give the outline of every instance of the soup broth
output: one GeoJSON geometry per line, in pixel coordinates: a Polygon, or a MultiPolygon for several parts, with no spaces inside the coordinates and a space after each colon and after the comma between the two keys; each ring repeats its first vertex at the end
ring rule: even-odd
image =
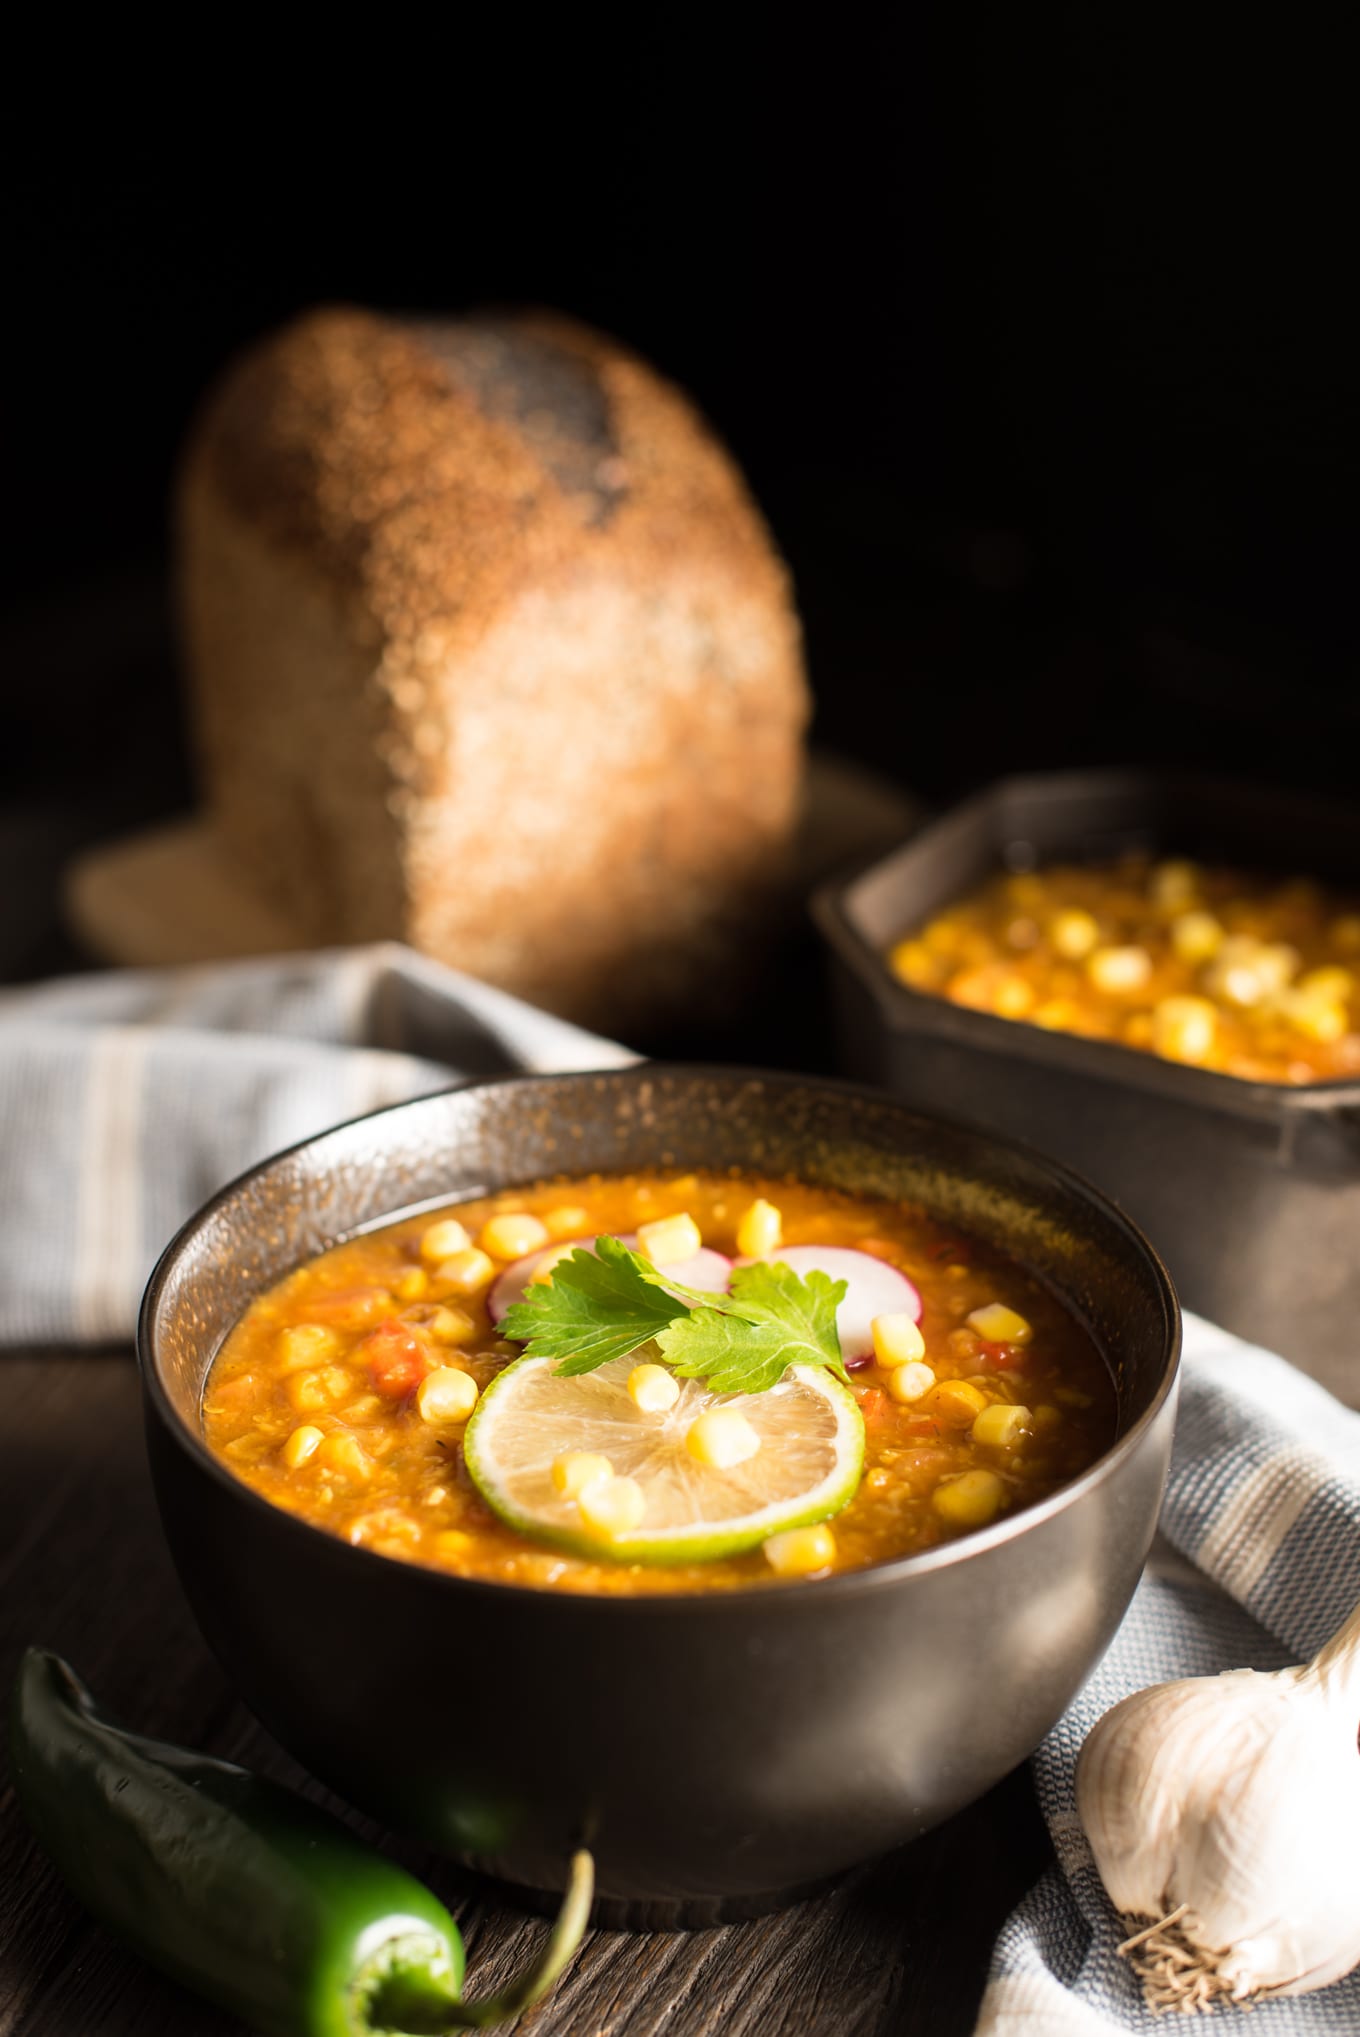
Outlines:
{"type": "Polygon", "coordinates": [[[1003,1018],[1117,1044],[1250,1081],[1301,1086],[1360,1074],[1360,903],[1306,878],[1279,879],[1179,860],[1158,863],[1133,855],[1107,865],[1056,865],[1036,872],[997,873],[890,948],[888,966],[912,989],[1003,1018]]]}
{"type": "MultiPolygon", "coordinates": [[[[202,1414],[204,1438],[230,1471],[266,1499],[326,1531],[380,1554],[502,1584],[608,1594],[724,1590],[851,1570],[926,1550],[1043,1498],[1087,1468],[1114,1438],[1116,1404],[1111,1379],[1087,1329],[1025,1268],[910,1206],[766,1177],[669,1173],[559,1179],[408,1218],[336,1246],[298,1269],[256,1301],[225,1342],[206,1383],[202,1414]],[[770,1259],[792,1248],[849,1248],[867,1267],[896,1268],[919,1294],[919,1336],[896,1313],[880,1318],[872,1351],[848,1353],[850,1389],[864,1425],[863,1468],[849,1500],[816,1530],[711,1560],[628,1562],[612,1556],[607,1532],[588,1554],[559,1547],[498,1517],[471,1476],[463,1445],[467,1414],[523,1349],[504,1335],[495,1318],[510,1263],[550,1278],[555,1248],[605,1235],[635,1238],[666,1216],[690,1218],[707,1254],[770,1259]]],[[[718,1404],[750,1414],[755,1395],[730,1394],[718,1404]]],[[[563,1432],[559,1451],[568,1458],[580,1439],[563,1432]]],[[[574,1512],[564,1497],[554,1519],[574,1512]]]]}

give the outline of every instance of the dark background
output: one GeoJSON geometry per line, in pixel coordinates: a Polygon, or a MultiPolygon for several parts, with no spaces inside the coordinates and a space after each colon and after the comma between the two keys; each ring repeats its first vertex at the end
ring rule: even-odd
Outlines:
{"type": "MultiPolygon", "coordinates": [[[[1352,795],[1360,731],[1355,659],[1356,331],[1350,308],[1355,178],[1342,47],[1302,11],[1255,30],[1246,17],[970,7],[823,17],[812,34],[788,10],[652,16],[615,29],[520,15],[474,38],[461,17],[367,21],[285,61],[282,30],[186,21],[183,42],[85,46],[78,91],[44,67],[13,73],[6,149],[8,313],[0,385],[4,509],[0,851],[24,857],[35,896],[72,844],[188,804],[166,592],[166,507],[173,460],[198,394],[236,347],[317,299],[438,308],[517,298],[557,304],[619,333],[693,391],[741,458],[794,569],[806,620],[820,736],[937,801],[1013,767],[1130,759],[1193,763],[1352,795]],[[26,132],[24,76],[46,79],[26,132]]],[[[38,907],[8,974],[52,959],[38,907]]]]}

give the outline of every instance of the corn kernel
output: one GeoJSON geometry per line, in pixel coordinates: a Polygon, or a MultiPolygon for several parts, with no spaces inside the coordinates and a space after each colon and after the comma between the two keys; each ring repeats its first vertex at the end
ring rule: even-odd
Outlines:
{"type": "Polygon", "coordinates": [[[1208,984],[1215,994],[1239,1009],[1247,1009],[1260,1003],[1265,993],[1265,987],[1254,969],[1247,963],[1231,963],[1219,970],[1208,984]]]}
{"type": "Polygon", "coordinates": [[[658,1364],[645,1363],[632,1368],[627,1383],[628,1394],[640,1411],[648,1413],[662,1413],[674,1406],[678,1399],[680,1390],[678,1382],[666,1368],[658,1364]]]}
{"type": "Polygon", "coordinates": [[[1030,1410],[1025,1405],[996,1403],[979,1412],[972,1428],[972,1438],[978,1444],[1000,1448],[1008,1448],[1020,1441],[1031,1424],[1030,1410]]]}
{"type": "Polygon", "coordinates": [[[1031,1326],[1026,1319],[1004,1304],[993,1302],[971,1311],[965,1319],[966,1323],[988,1342],[1019,1343],[1027,1341],[1032,1334],[1031,1326]]]}
{"type": "Polygon", "coordinates": [[[554,1489],[566,1499],[576,1499],[588,1484],[613,1476],[613,1465],[607,1457],[597,1453],[575,1451],[565,1453],[554,1460],[551,1469],[551,1477],[554,1489]]]}
{"type": "Polygon", "coordinates": [[[1127,1044],[1141,1048],[1150,1047],[1153,1041],[1154,1031],[1152,1017],[1146,1012],[1140,1011],[1132,1014],[1124,1021],[1121,1031],[1121,1036],[1127,1044]]]}
{"type": "Polygon", "coordinates": [[[315,1372],[296,1372],[287,1379],[285,1387],[286,1398],[298,1414],[312,1414],[324,1411],[330,1404],[330,1397],[324,1384],[322,1375],[315,1372]]]}
{"type": "Polygon", "coordinates": [[[317,1463],[352,1479],[365,1480],[370,1476],[373,1468],[371,1460],[353,1435],[347,1432],[338,1432],[327,1437],[315,1453],[317,1463]]]}
{"type": "Polygon", "coordinates": [[[579,1242],[566,1241],[549,1247],[540,1254],[529,1276],[527,1285],[551,1284],[556,1267],[570,1259],[575,1252],[586,1248],[579,1242]]]}
{"type": "Polygon", "coordinates": [[[1005,1488],[1001,1479],[991,1470],[974,1469],[938,1485],[932,1496],[934,1510],[953,1527],[977,1527],[987,1524],[999,1510],[1005,1495],[1005,1488]]]}
{"type": "Polygon", "coordinates": [[[1351,970],[1342,965],[1314,968],[1299,978],[1295,987],[1299,993],[1324,1000],[1345,1003],[1356,993],[1356,977],[1351,970]]]}
{"type": "Polygon", "coordinates": [[[1076,1009],[1068,999],[1051,999],[1041,1004],[1032,1015],[1033,1024],[1048,1030],[1066,1030],[1071,1028],[1077,1015],[1076,1009]]]}
{"type": "Polygon", "coordinates": [[[1287,942],[1261,943],[1258,949],[1255,962],[1256,972],[1264,984],[1267,991],[1280,991],[1294,979],[1301,964],[1301,957],[1298,950],[1287,942]]]}
{"type": "Polygon", "coordinates": [[[576,1205],[561,1205],[543,1212],[542,1221],[551,1238],[560,1239],[584,1236],[590,1230],[590,1219],[586,1208],[576,1205]]]}
{"type": "Polygon", "coordinates": [[[456,1560],[466,1554],[473,1547],[473,1537],[465,1531],[457,1529],[446,1529],[438,1533],[434,1539],[434,1551],[440,1558],[447,1560],[456,1560]]]}
{"type": "Polygon", "coordinates": [[[729,1469],[753,1457],[761,1447],[760,1437],[747,1418],[736,1409],[728,1407],[711,1409],[697,1418],[686,1434],[686,1447],[690,1455],[707,1467],[722,1470],[729,1469]]]}
{"type": "Polygon", "coordinates": [[[582,1522],[593,1532],[609,1538],[625,1534],[640,1525],[646,1510],[646,1499],[642,1487],[632,1477],[616,1477],[611,1475],[588,1483],[576,1498],[582,1522]]]}
{"type": "Polygon", "coordinates": [[[835,1545],[833,1533],[825,1524],[782,1531],[768,1538],[763,1545],[764,1556],[779,1576],[811,1576],[830,1569],[835,1557],[835,1545]]]}
{"type": "Polygon", "coordinates": [[[697,1224],[687,1212],[641,1224],[638,1229],[638,1250],[656,1266],[680,1262],[692,1257],[701,1249],[702,1239],[697,1224]]]}
{"type": "Polygon", "coordinates": [[[484,1286],[495,1275],[495,1265],[488,1254],[477,1248],[469,1247],[438,1263],[435,1269],[435,1279],[461,1293],[471,1293],[484,1286]]]}
{"type": "Polygon", "coordinates": [[[1045,880],[1041,875],[1031,870],[1015,872],[1006,879],[1005,889],[1009,898],[1018,906],[1029,909],[1041,907],[1045,900],[1045,880]]]}
{"type": "Polygon", "coordinates": [[[286,1372],[321,1364],[339,1352],[341,1340],[334,1330],[315,1324],[300,1324],[283,1329],[279,1334],[276,1347],[280,1368],[286,1372]]]}
{"type": "Polygon", "coordinates": [[[1265,993],[1265,984],[1256,967],[1260,943],[1251,935],[1233,934],[1224,939],[1211,966],[1204,974],[1204,987],[1214,996],[1243,1009],[1259,1003],[1265,993]]]}
{"type": "Polygon", "coordinates": [[[757,1199],[746,1210],[739,1223],[737,1234],[738,1251],[745,1257],[762,1258],[779,1248],[782,1241],[782,1218],[780,1210],[764,1199],[757,1199]]]}
{"type": "Polygon", "coordinates": [[[926,925],[919,937],[921,943],[931,955],[941,957],[953,957],[958,953],[964,929],[947,917],[942,917],[926,925]]]}
{"type": "Polygon", "coordinates": [[[483,1226],[477,1242],[484,1251],[501,1260],[510,1261],[523,1257],[546,1246],[551,1238],[547,1227],[538,1217],[526,1212],[496,1214],[483,1226]]]}
{"type": "Polygon", "coordinates": [[[1192,966],[1211,960],[1219,951],[1225,939],[1223,926],[1214,915],[1204,910],[1194,910],[1180,914],[1171,924],[1170,932],[1173,948],[1179,959],[1192,966]]]}
{"type": "Polygon", "coordinates": [[[314,1426],[304,1425],[293,1430],[283,1445],[282,1457],[289,1469],[297,1469],[308,1460],[324,1440],[323,1432],[314,1426]]]}
{"type": "Polygon", "coordinates": [[[349,1539],[355,1546],[365,1546],[384,1554],[410,1556],[412,1545],[420,1540],[420,1525],[411,1516],[394,1507],[380,1507],[375,1512],[354,1521],[349,1530],[349,1539]]]}
{"type": "Polygon", "coordinates": [[[922,1399],[936,1383],[936,1376],[931,1366],[922,1362],[912,1361],[895,1366],[887,1380],[887,1388],[891,1397],[899,1403],[910,1404],[922,1399]]]}
{"type": "Polygon", "coordinates": [[[1030,983],[1022,977],[1014,975],[1005,975],[998,982],[993,993],[992,1008],[997,1015],[1011,1019],[1023,1018],[1033,1010],[1037,1001],[1036,993],[1030,983]]]}
{"type": "Polygon", "coordinates": [[[438,1342],[455,1345],[466,1341],[474,1332],[476,1327],[472,1319],[461,1309],[440,1305],[433,1312],[428,1322],[423,1326],[438,1342]]]}
{"type": "Polygon", "coordinates": [[[455,1367],[440,1367],[426,1374],[417,1387],[416,1400],[421,1419],[432,1424],[466,1422],[478,1400],[478,1388],[470,1374],[455,1367]]]}
{"type": "Polygon", "coordinates": [[[1308,994],[1300,989],[1282,994],[1277,1007],[1292,1027],[1314,1041],[1330,1043],[1342,1037],[1348,1029],[1347,1013],[1341,1004],[1308,994]]]}
{"type": "Polygon", "coordinates": [[[925,1348],[924,1340],[916,1320],[908,1312],[894,1312],[875,1317],[870,1325],[876,1362],[886,1368],[900,1367],[923,1356],[925,1348]]]}
{"type": "Polygon", "coordinates": [[[907,939],[896,944],[891,951],[889,958],[891,968],[900,980],[914,987],[928,987],[933,981],[935,973],[935,959],[927,945],[918,939],[907,939]]]}
{"type": "Polygon", "coordinates": [[[421,1256],[429,1265],[435,1265],[465,1251],[471,1243],[467,1230],[461,1222],[452,1218],[441,1220],[428,1227],[421,1236],[420,1245],[421,1256]]]}
{"type": "Polygon", "coordinates": [[[1217,1014],[1213,1005],[1206,999],[1190,996],[1170,996],[1159,1001],[1152,1013],[1152,1042],[1157,1052],[1165,1057],[1191,1064],[1203,1063],[1213,1051],[1217,1029],[1217,1014]]]}
{"type": "Polygon", "coordinates": [[[1138,946],[1108,947],[1096,948],[1086,963],[1088,977],[1098,989],[1109,994],[1129,994],[1143,987],[1151,974],[1151,959],[1146,950],[1138,946]]]}
{"type": "Polygon", "coordinates": [[[949,1380],[938,1383],[922,1401],[923,1411],[949,1427],[961,1429],[970,1428],[979,1413],[989,1404],[988,1397],[983,1391],[965,1381],[949,1380]]]}
{"type": "Polygon", "coordinates": [[[1195,865],[1187,859],[1165,861],[1152,870],[1149,882],[1149,893],[1155,904],[1166,910],[1189,905],[1197,894],[1199,875],[1195,865]]]}
{"type": "Polygon", "coordinates": [[[971,1009],[988,1012],[993,1010],[996,991],[997,971],[992,964],[963,969],[950,977],[946,986],[946,994],[950,1000],[971,1009]]]}
{"type": "Polygon", "coordinates": [[[1056,914],[1049,926],[1050,939],[1059,953],[1068,960],[1080,960],[1086,957],[1096,945],[1099,937],[1098,923],[1090,913],[1080,909],[1070,909],[1056,914]]]}
{"type": "Polygon", "coordinates": [[[429,1276],[423,1268],[413,1267],[403,1274],[395,1284],[393,1291],[398,1300],[408,1303],[420,1300],[426,1296],[429,1286],[429,1276]]]}

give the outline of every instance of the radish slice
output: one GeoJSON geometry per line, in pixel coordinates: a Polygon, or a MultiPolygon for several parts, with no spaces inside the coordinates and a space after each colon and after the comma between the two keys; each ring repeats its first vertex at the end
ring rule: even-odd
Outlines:
{"type": "MultiPolygon", "coordinates": [[[[854,1249],[815,1245],[785,1247],[768,1255],[769,1262],[786,1264],[802,1278],[815,1269],[847,1282],[847,1291],[837,1310],[837,1329],[847,1367],[873,1355],[872,1319],[882,1314],[907,1313],[919,1322],[923,1307],[918,1291],[900,1271],[872,1255],[854,1249]]],[[[746,1258],[739,1265],[758,1263],[746,1258]]]]}
{"type": "MultiPolygon", "coordinates": [[[[668,1263],[662,1270],[679,1285],[705,1292],[725,1292],[729,1284],[732,1262],[726,1255],[702,1247],[697,1253],[683,1260],[668,1263]]],[[[511,1263],[499,1277],[491,1289],[488,1305],[493,1322],[499,1323],[512,1305],[522,1300],[535,1269],[548,1254],[560,1248],[555,1244],[511,1263]]],[[[582,1249],[594,1252],[594,1236],[571,1241],[582,1249]]],[[[636,1250],[637,1234],[621,1234],[620,1242],[636,1250]]]]}
{"type": "MultiPolygon", "coordinates": [[[[492,1322],[498,1325],[511,1306],[523,1300],[533,1272],[549,1252],[554,1252],[559,1248],[557,1244],[541,1249],[512,1262],[504,1269],[492,1286],[488,1299],[488,1307],[492,1322]]],[[[583,1249],[593,1250],[593,1238],[580,1238],[569,1242],[583,1249]]]]}
{"type": "MultiPolygon", "coordinates": [[[[659,1270],[678,1285],[705,1292],[724,1293],[729,1285],[733,1262],[726,1255],[702,1246],[697,1253],[685,1259],[666,1263],[659,1270]]],[[[634,1249],[638,1247],[638,1235],[621,1233],[620,1242],[634,1249]]]]}

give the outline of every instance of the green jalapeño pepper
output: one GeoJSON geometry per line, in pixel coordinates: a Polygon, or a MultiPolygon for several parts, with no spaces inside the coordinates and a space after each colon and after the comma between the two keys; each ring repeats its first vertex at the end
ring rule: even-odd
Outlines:
{"type": "Polygon", "coordinates": [[[11,1756],[17,1798],[39,1841],[77,1897],[99,1920],[150,1963],[270,2037],[374,2037],[480,2028],[515,2016],[549,1989],[580,1941],[590,1912],[594,1871],[589,1853],[574,1856],[570,1884],[549,1945],[536,1965],[500,1995],[480,2002],[460,1999],[465,1952],[454,1920],[429,1889],[295,1793],[236,1766],[128,1733],[105,1718],[70,1667],[52,1653],[30,1648],[21,1662],[11,1706],[11,1756]]]}

